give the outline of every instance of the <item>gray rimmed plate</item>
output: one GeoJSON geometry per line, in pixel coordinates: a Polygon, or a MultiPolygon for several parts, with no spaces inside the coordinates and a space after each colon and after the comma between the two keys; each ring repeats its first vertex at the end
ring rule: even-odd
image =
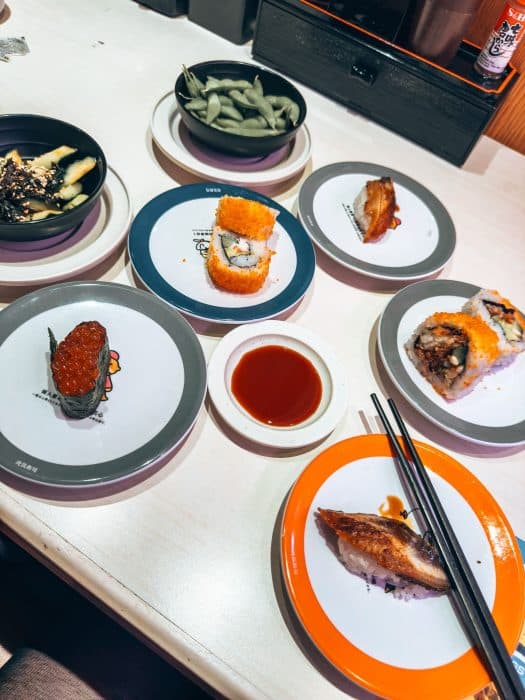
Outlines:
{"type": "Polygon", "coordinates": [[[83,490],[129,479],[159,462],[181,442],[193,426],[202,405],[206,388],[206,362],[194,330],[178,312],[148,293],[127,286],[101,282],[74,282],[47,287],[20,298],[0,313],[0,475],[31,481],[41,494],[45,488],[83,490]],[[48,327],[60,341],[78,322],[98,320],[107,330],[111,352],[105,395],[93,416],[80,420],[66,418],[59,406],[49,367],[48,327]]]}
{"type": "Polygon", "coordinates": [[[343,162],[326,166],[315,171],[306,179],[301,188],[298,199],[298,217],[314,242],[331,258],[348,268],[371,277],[389,280],[415,280],[426,277],[441,270],[453,254],[456,240],[455,228],[451,218],[444,206],[429,190],[405,174],[380,165],[361,162],[343,162]],[[353,204],[355,198],[368,180],[387,176],[392,178],[399,210],[396,215],[402,222],[394,229],[389,229],[381,239],[374,243],[363,243],[354,217],[353,204]]]}
{"type": "Polygon", "coordinates": [[[494,446],[511,446],[525,443],[525,402],[522,397],[525,384],[525,353],[520,354],[513,363],[497,372],[487,376],[467,395],[455,401],[445,401],[419,373],[408,358],[404,346],[416,327],[428,316],[438,311],[451,312],[460,311],[465,301],[479,291],[479,287],[459,281],[445,280],[431,280],[413,284],[399,291],[387,305],[380,319],[378,333],[378,347],[382,361],[392,381],[404,397],[425,417],[448,432],[475,443],[494,446]]]}

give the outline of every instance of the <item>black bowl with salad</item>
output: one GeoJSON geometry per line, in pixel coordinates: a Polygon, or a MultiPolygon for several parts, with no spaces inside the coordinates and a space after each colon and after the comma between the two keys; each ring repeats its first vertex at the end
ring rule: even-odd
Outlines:
{"type": "Polygon", "coordinates": [[[76,228],[92,210],[101,195],[107,172],[106,158],[100,146],[89,134],[69,123],[42,115],[15,114],[0,116],[0,240],[19,241],[33,241],[48,238],[76,228]]]}
{"type": "Polygon", "coordinates": [[[193,137],[219,152],[248,157],[263,156],[277,150],[293,139],[305,120],[306,114],[306,103],[301,94],[293,84],[280,75],[248,63],[232,61],[208,61],[190,66],[183,66],[175,84],[175,93],[181,120],[193,137]]]}

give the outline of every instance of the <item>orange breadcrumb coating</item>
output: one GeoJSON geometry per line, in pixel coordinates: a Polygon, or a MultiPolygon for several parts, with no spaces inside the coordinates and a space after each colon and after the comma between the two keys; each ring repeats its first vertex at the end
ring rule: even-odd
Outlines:
{"type": "Polygon", "coordinates": [[[216,222],[219,227],[236,233],[251,239],[262,240],[268,239],[272,233],[277,213],[260,202],[227,195],[219,199],[218,207],[216,213],[216,222]]]}
{"type": "Polygon", "coordinates": [[[238,268],[230,266],[227,262],[222,259],[217,249],[216,245],[220,245],[220,240],[216,241],[213,237],[208,250],[208,254],[206,263],[208,272],[213,282],[219,287],[226,291],[242,294],[254,293],[260,289],[264,283],[269,273],[270,261],[274,251],[267,248],[264,255],[262,255],[257,266],[248,268],[238,268]]]}

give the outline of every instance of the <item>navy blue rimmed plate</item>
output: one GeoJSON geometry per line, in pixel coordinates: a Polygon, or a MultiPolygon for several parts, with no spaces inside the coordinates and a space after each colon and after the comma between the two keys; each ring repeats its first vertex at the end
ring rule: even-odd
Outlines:
{"type": "Polygon", "coordinates": [[[218,183],[203,183],[177,187],[157,196],[143,207],[133,221],[128,240],[129,254],[134,271],[145,286],[159,298],[190,316],[214,322],[236,324],[263,320],[275,317],[291,308],[301,300],[312,282],[315,266],[315,256],[313,246],[304,228],[292,214],[275,201],[246,188],[218,183]],[[224,195],[238,196],[257,201],[279,211],[277,221],[267,245],[276,252],[272,257],[269,274],[262,288],[254,294],[237,294],[221,290],[213,284],[206,271],[206,255],[218,201],[224,195]]]}

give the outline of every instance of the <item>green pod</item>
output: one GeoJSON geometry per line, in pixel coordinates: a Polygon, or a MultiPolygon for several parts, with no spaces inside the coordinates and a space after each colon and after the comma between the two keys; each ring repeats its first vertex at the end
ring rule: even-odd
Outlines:
{"type": "Polygon", "coordinates": [[[202,92],[206,94],[211,91],[215,91],[228,92],[232,90],[244,90],[253,86],[249,81],[243,80],[219,79],[209,76],[202,92]]]}
{"type": "Polygon", "coordinates": [[[290,103],[285,107],[285,111],[290,121],[294,127],[297,125],[299,119],[300,113],[300,109],[298,104],[290,100],[290,103]]]}
{"type": "Polygon", "coordinates": [[[252,89],[255,90],[258,95],[263,96],[264,94],[263,87],[260,79],[258,75],[254,78],[252,89]]]}
{"type": "Polygon", "coordinates": [[[220,127],[221,129],[234,128],[239,127],[240,123],[234,119],[225,118],[218,116],[210,126],[216,127],[220,127]]]}
{"type": "Polygon", "coordinates": [[[217,93],[211,92],[208,97],[206,117],[206,123],[211,124],[216,118],[220,114],[221,108],[217,93]]]}
{"type": "Polygon", "coordinates": [[[266,120],[270,128],[274,129],[275,125],[275,119],[272,106],[266,99],[265,97],[258,95],[256,91],[251,88],[245,90],[244,94],[249,101],[254,105],[257,110],[266,120]]]}
{"type": "Polygon", "coordinates": [[[244,93],[239,90],[231,90],[228,94],[235,104],[240,107],[245,109],[257,111],[255,105],[246,98],[244,93]]]}
{"type": "Polygon", "coordinates": [[[229,97],[227,95],[219,94],[218,96],[220,102],[222,106],[232,106],[233,104],[233,100],[229,97]]]}
{"type": "Polygon", "coordinates": [[[260,129],[250,128],[243,128],[239,126],[234,127],[222,128],[224,132],[243,136],[256,137],[271,136],[278,135],[285,132],[279,130],[267,128],[260,129]]]}
{"type": "Polygon", "coordinates": [[[194,98],[188,102],[183,106],[189,111],[199,111],[207,109],[207,100],[200,98],[194,98]]]}
{"type": "Polygon", "coordinates": [[[240,122],[243,120],[243,116],[239,110],[235,106],[231,105],[221,105],[220,114],[230,119],[240,122]]]}
{"type": "Polygon", "coordinates": [[[278,129],[284,131],[286,130],[287,124],[286,119],[282,117],[276,117],[276,129],[278,129]]]}
{"type": "Polygon", "coordinates": [[[188,92],[192,98],[196,98],[200,96],[200,88],[199,83],[193,73],[190,72],[184,64],[182,68],[186,86],[188,92]]]}
{"type": "Polygon", "coordinates": [[[274,107],[279,108],[286,107],[292,100],[285,96],[266,95],[265,97],[268,102],[274,107]]]}
{"type": "Polygon", "coordinates": [[[254,117],[250,117],[243,120],[239,126],[243,128],[248,128],[252,129],[256,128],[258,129],[267,127],[266,119],[263,116],[259,115],[254,117]]]}

